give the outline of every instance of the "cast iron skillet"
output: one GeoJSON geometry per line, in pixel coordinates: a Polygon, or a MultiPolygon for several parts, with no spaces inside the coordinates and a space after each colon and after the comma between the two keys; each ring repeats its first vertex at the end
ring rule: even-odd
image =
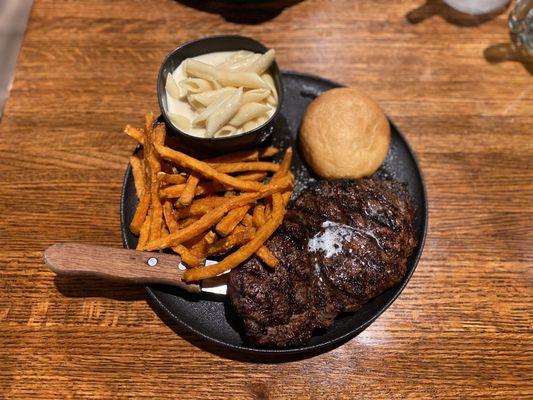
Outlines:
{"type": "MultiPolygon", "coordinates": [[[[300,346],[284,349],[260,348],[249,345],[243,339],[243,328],[238,317],[234,313],[226,297],[217,297],[207,294],[189,294],[177,288],[161,286],[146,286],[149,296],[178,323],[208,340],[241,352],[284,355],[289,354],[315,353],[325,351],[341,344],[356,335],[367,327],[392,304],[407,284],[415,269],[421,255],[425,239],[428,219],[426,190],[420,169],[413,153],[405,138],[395,125],[391,122],[391,147],[384,163],[376,174],[381,177],[390,177],[406,184],[416,206],[415,231],[418,244],[409,260],[407,273],[402,282],[373,299],[356,312],[341,314],[330,329],[315,333],[308,343],[300,346]]],[[[295,196],[315,179],[303,160],[295,141],[302,114],[310,102],[323,91],[341,86],[336,83],[318,77],[292,72],[283,72],[285,98],[272,139],[272,144],[283,149],[294,143],[296,150],[292,168],[296,178],[295,196]]],[[[123,184],[121,202],[121,218],[123,241],[125,248],[135,248],[138,239],[127,229],[134,214],[137,201],[130,167],[128,165],[123,184]]]]}

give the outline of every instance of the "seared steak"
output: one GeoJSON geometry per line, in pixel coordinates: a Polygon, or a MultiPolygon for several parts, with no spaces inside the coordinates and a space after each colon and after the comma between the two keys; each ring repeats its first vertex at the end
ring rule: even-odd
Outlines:
{"type": "Polygon", "coordinates": [[[406,272],[408,258],[416,244],[413,228],[414,210],[406,190],[403,185],[394,181],[368,178],[352,181],[323,181],[302,193],[298,199],[289,204],[283,224],[266,244],[280,261],[278,267],[272,270],[255,257],[230,273],[228,294],[232,305],[244,321],[247,339],[252,343],[263,346],[286,347],[308,342],[314,330],[329,327],[340,312],[357,310],[366,302],[401,281],[406,272]]]}

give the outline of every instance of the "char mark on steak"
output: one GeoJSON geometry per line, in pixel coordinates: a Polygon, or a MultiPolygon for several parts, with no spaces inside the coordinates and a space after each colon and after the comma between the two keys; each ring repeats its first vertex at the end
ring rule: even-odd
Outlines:
{"type": "Polygon", "coordinates": [[[244,319],[247,341],[260,346],[285,347],[297,345],[307,342],[315,330],[330,327],[335,317],[341,312],[358,310],[367,301],[400,282],[406,273],[408,259],[416,244],[413,228],[414,209],[404,185],[394,181],[367,178],[358,180],[322,181],[302,193],[299,198],[289,204],[283,224],[266,244],[281,263],[272,271],[255,256],[230,273],[228,294],[235,311],[244,319]]]}

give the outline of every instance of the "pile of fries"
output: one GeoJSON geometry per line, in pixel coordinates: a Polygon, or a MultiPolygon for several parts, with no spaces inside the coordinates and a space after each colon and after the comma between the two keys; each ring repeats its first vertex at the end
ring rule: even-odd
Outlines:
{"type": "Polygon", "coordinates": [[[279,151],[276,147],[269,147],[225,155],[201,161],[182,152],[165,146],[165,124],[155,124],[153,112],[145,115],[145,128],[140,130],[126,125],[125,132],[143,146],[142,150],[130,158],[137,196],[139,200],[135,214],[130,225],[130,230],[139,237],[137,249],[147,251],[169,249],[178,254],[188,269],[184,274],[184,281],[196,281],[216,276],[239,265],[254,254],[270,267],[275,268],[279,262],[264,244],[282,222],[287,204],[291,196],[295,178],[290,171],[292,148],[287,150],[280,164],[260,160],[273,156],[279,151]],[[226,255],[218,264],[204,267],[205,257],[226,255]],[[267,183],[263,183],[269,173],[273,173],[267,183]]]}

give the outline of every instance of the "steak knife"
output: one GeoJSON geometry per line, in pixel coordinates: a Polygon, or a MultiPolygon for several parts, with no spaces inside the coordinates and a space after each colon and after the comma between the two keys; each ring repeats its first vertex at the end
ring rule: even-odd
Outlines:
{"type": "MultiPolygon", "coordinates": [[[[160,284],[176,286],[192,293],[206,292],[221,295],[225,295],[227,291],[227,273],[213,278],[203,280],[200,284],[189,284],[182,280],[186,267],[182,264],[179,256],[170,254],[111,248],[102,246],[69,243],[53,244],[46,249],[43,255],[43,261],[52,271],[59,275],[80,276],[95,276],[103,279],[125,281],[137,284],[160,284]]],[[[216,264],[216,261],[206,260],[205,266],[216,264]]]]}

